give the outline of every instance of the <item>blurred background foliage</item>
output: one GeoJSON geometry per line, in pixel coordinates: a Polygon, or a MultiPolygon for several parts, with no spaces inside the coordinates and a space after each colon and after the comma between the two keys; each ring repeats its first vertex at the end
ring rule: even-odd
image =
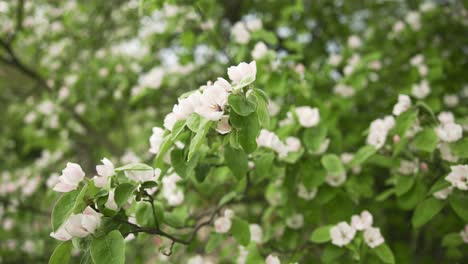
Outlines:
{"type": "MultiPolygon", "coordinates": [[[[182,93],[195,89],[218,76],[224,76],[228,66],[252,60],[251,52],[260,40],[268,46],[269,54],[257,62],[258,70],[256,85],[281,106],[276,122],[283,118],[292,105],[313,105],[318,107],[329,128],[330,152],[356,151],[364,142],[363,134],[371,121],[389,113],[399,93],[411,94],[412,86],[424,79],[430,83],[431,94],[423,100],[435,113],[447,109],[453,112],[460,124],[468,125],[468,42],[468,3],[464,1],[401,1],[369,0],[357,1],[329,0],[277,1],[271,0],[201,1],[104,1],[0,0],[0,168],[2,172],[0,180],[0,254],[2,263],[45,263],[56,244],[50,236],[49,214],[57,195],[49,190],[54,178],[67,161],[79,162],[90,177],[96,163],[105,156],[121,163],[140,161],[151,162],[148,139],[153,126],[161,126],[164,117],[182,93]],[[252,31],[246,43],[239,43],[233,38],[232,27],[237,21],[250,21],[261,19],[261,28],[252,31]],[[409,62],[417,54],[423,54],[427,70],[424,75],[409,62]],[[354,94],[351,98],[336,94],[337,85],[351,86],[354,94]],[[352,36],[358,37],[361,44],[351,48],[352,36]],[[337,53],[342,59],[336,63],[331,61],[337,53]],[[345,69],[352,64],[351,74],[345,69]]],[[[375,218],[393,249],[398,263],[462,263],[467,260],[466,247],[446,249],[440,246],[442,234],[459,231],[464,223],[450,212],[439,214],[429,228],[413,231],[408,224],[412,211],[402,212],[395,202],[375,203],[373,197],[384,190],[384,180],[391,176],[389,169],[376,166],[363,169],[362,178],[350,180],[362,185],[358,195],[363,200],[359,207],[376,209],[375,218]]],[[[341,221],[356,211],[356,207],[346,196],[338,194],[337,198],[325,205],[295,201],[297,208],[322,208],[320,212],[308,209],[305,222],[317,223],[324,210],[328,212],[327,224],[341,221]]],[[[127,256],[134,263],[159,263],[160,256],[152,238],[140,238],[128,247],[127,256]]],[[[300,235],[292,231],[283,237],[286,250],[295,251],[294,236],[300,235]]],[[[224,248],[223,263],[231,263],[232,249],[224,248]]],[[[315,249],[304,253],[306,260],[317,254],[315,249]]],[[[196,246],[178,252],[198,252],[196,246]]],[[[433,170],[447,170],[434,164],[433,170]]]]}

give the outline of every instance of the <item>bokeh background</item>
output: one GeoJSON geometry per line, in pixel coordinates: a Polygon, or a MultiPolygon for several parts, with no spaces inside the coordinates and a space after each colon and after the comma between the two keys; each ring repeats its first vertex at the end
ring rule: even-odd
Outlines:
{"type": "MultiPolygon", "coordinates": [[[[120,0],[104,1],[0,0],[0,263],[46,263],[57,242],[50,237],[50,212],[58,195],[50,190],[67,161],[78,162],[91,178],[100,159],[108,157],[118,164],[140,161],[151,162],[148,139],[153,126],[162,126],[163,119],[181,94],[195,89],[218,76],[226,76],[227,67],[256,59],[258,67],[258,86],[280,105],[278,116],[284,116],[289,105],[323,105],[329,107],[329,117],[334,120],[331,150],[352,149],[362,142],[361,133],[367,129],[370,122],[383,113],[389,113],[399,93],[416,95],[429,86],[430,92],[423,100],[434,110],[451,109],[465,127],[468,123],[468,2],[459,0],[408,1],[366,0],[359,1],[329,0],[278,1],[268,0],[202,1],[120,0]]],[[[431,238],[431,232],[411,235],[407,214],[388,215],[389,240],[399,263],[461,263],[466,257],[466,247],[447,250],[440,245],[440,240],[431,238]]],[[[166,258],[159,253],[157,240],[145,237],[128,244],[127,257],[134,263],[163,263],[166,258]]],[[[434,237],[453,231],[463,224],[455,217],[449,217],[439,226],[432,226],[434,237]]]]}

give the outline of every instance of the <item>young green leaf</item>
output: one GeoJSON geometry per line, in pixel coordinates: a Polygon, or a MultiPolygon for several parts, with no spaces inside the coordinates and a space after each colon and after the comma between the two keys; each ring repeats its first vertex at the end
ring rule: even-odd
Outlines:
{"type": "Polygon", "coordinates": [[[256,97],[255,96],[251,96],[247,97],[243,95],[239,94],[231,94],[228,99],[229,104],[234,111],[239,115],[243,116],[247,116],[251,114],[256,111],[257,105],[256,97]]]}
{"type": "Polygon", "coordinates": [[[248,160],[247,156],[243,150],[241,150],[235,149],[228,145],[226,145],[224,151],[224,155],[226,163],[226,164],[238,180],[245,176],[248,170],[248,160]]]}
{"type": "Polygon", "coordinates": [[[431,197],[425,200],[417,206],[413,214],[412,221],[413,227],[418,228],[425,224],[429,221],[437,214],[441,211],[445,204],[444,202],[433,197],[431,197]]]}
{"type": "Polygon", "coordinates": [[[249,244],[250,240],[250,230],[248,222],[238,217],[233,217],[231,230],[232,234],[241,245],[246,246],[249,244]]]}
{"type": "Polygon", "coordinates": [[[67,242],[63,242],[56,247],[50,258],[48,263],[51,264],[65,264],[69,262],[71,255],[72,247],[73,249],[72,241],[65,241],[67,242]]]}
{"type": "Polygon", "coordinates": [[[56,231],[68,218],[72,213],[74,208],[76,199],[79,194],[79,190],[75,190],[64,194],[62,196],[57,202],[54,207],[52,211],[52,225],[53,231],[56,231]]]}
{"type": "Polygon", "coordinates": [[[314,230],[310,237],[310,239],[312,242],[319,243],[323,243],[327,242],[331,240],[330,234],[330,230],[332,227],[332,225],[328,225],[326,226],[320,227],[314,230]]]}
{"type": "Polygon", "coordinates": [[[392,251],[385,242],[379,246],[373,249],[373,252],[385,263],[394,264],[395,262],[394,256],[392,251]]]}
{"type": "Polygon", "coordinates": [[[192,157],[196,154],[200,147],[206,139],[206,135],[208,132],[213,122],[213,121],[206,119],[202,119],[202,120],[196,134],[193,138],[190,143],[188,157],[188,161],[190,161],[192,157]]]}
{"type": "Polygon", "coordinates": [[[417,134],[413,142],[414,147],[419,150],[428,152],[432,152],[436,149],[438,142],[438,138],[433,128],[428,128],[417,134]]]}
{"type": "Polygon", "coordinates": [[[90,246],[92,258],[95,264],[106,264],[110,263],[115,264],[125,264],[125,246],[124,239],[121,234],[118,230],[114,230],[109,233],[105,236],[93,239],[90,246]]]}
{"type": "Polygon", "coordinates": [[[132,194],[135,188],[136,187],[132,184],[128,183],[125,183],[118,185],[115,190],[115,196],[114,198],[116,203],[118,207],[122,206],[123,204],[127,202],[129,198],[132,194]]]}

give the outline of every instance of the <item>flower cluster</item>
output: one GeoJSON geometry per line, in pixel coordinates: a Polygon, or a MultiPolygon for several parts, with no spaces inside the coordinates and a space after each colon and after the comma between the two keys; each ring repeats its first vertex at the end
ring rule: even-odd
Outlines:
{"type": "Polygon", "coordinates": [[[336,245],[340,247],[344,246],[348,244],[352,241],[355,236],[357,231],[363,231],[364,240],[370,248],[374,248],[380,245],[385,241],[382,236],[379,228],[372,227],[373,221],[373,217],[368,211],[364,211],[359,215],[353,215],[351,218],[351,226],[346,222],[341,222],[334,226],[330,230],[330,236],[332,240],[332,244],[336,245]]]}

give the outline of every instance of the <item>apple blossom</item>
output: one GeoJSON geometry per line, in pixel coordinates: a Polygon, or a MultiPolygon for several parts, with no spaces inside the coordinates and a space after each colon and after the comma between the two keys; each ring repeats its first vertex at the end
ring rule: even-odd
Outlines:
{"type": "Polygon", "coordinates": [[[218,123],[216,129],[217,132],[224,135],[225,134],[229,133],[232,129],[232,128],[229,123],[229,117],[228,115],[224,115],[218,123]]]}
{"type": "Polygon", "coordinates": [[[232,223],[230,218],[223,216],[218,218],[214,221],[215,230],[218,234],[219,233],[223,234],[228,232],[231,228],[232,223]]]}
{"type": "Polygon", "coordinates": [[[460,235],[462,239],[465,242],[463,243],[468,243],[468,223],[461,232],[460,230],[460,235]]]}
{"type": "Polygon", "coordinates": [[[337,246],[341,247],[350,243],[353,239],[356,233],[356,230],[347,223],[345,222],[341,222],[331,228],[330,231],[330,236],[332,240],[331,243],[337,246]]]}
{"type": "Polygon", "coordinates": [[[392,116],[388,116],[382,119],[378,119],[373,121],[370,126],[370,130],[367,139],[367,144],[372,145],[379,149],[380,148],[385,144],[385,142],[387,135],[388,131],[392,129],[395,123],[395,121],[393,117],[392,116]]]}
{"type": "Polygon", "coordinates": [[[255,241],[254,242],[259,244],[262,243],[263,236],[263,232],[261,226],[257,224],[250,224],[249,226],[251,241],[255,241]]]}
{"type": "Polygon", "coordinates": [[[446,124],[454,123],[455,121],[455,120],[454,116],[452,112],[440,112],[438,116],[438,120],[439,120],[441,124],[445,125],[446,124]]]}
{"type": "Polygon", "coordinates": [[[153,154],[157,154],[160,152],[160,148],[163,142],[164,132],[165,131],[161,128],[157,127],[153,127],[152,130],[153,134],[151,136],[149,140],[151,146],[149,152],[153,154]]]}
{"type": "Polygon", "coordinates": [[[343,172],[345,171],[334,174],[330,173],[327,174],[325,180],[330,186],[335,187],[341,186],[346,180],[346,172],[343,172]]]}
{"type": "Polygon", "coordinates": [[[430,94],[431,90],[429,84],[427,80],[422,80],[421,82],[417,84],[413,84],[411,91],[411,94],[418,99],[423,99],[427,97],[430,94]]]}
{"type": "Polygon", "coordinates": [[[108,198],[105,204],[103,205],[107,208],[115,211],[119,208],[118,207],[115,201],[115,192],[114,190],[110,190],[108,194],[108,198]]]}
{"type": "Polygon", "coordinates": [[[320,119],[319,110],[316,108],[312,108],[308,106],[301,106],[303,107],[298,107],[295,109],[300,125],[304,127],[311,127],[315,126],[319,123],[320,119]]]}
{"type": "Polygon", "coordinates": [[[286,219],[286,225],[291,228],[294,229],[299,229],[303,227],[304,223],[304,217],[302,214],[298,213],[295,214],[291,216],[286,219]]]}
{"type": "Polygon", "coordinates": [[[229,94],[224,88],[219,85],[214,84],[209,86],[205,89],[200,97],[200,105],[196,106],[195,112],[201,116],[209,120],[218,121],[223,117],[225,105],[227,104],[229,94]]]}
{"type": "Polygon", "coordinates": [[[270,254],[271,255],[268,255],[265,261],[265,264],[281,264],[280,259],[276,256],[274,256],[270,254]]]}
{"type": "Polygon", "coordinates": [[[451,166],[451,172],[445,177],[445,181],[446,180],[452,184],[452,186],[461,190],[468,190],[468,165],[454,165],[456,166],[451,166]]]}
{"type": "Polygon", "coordinates": [[[247,28],[243,21],[238,21],[232,26],[231,30],[231,34],[236,42],[242,44],[247,44],[250,40],[250,33],[247,28]]]}
{"type": "Polygon", "coordinates": [[[105,158],[102,161],[103,165],[97,165],[96,168],[97,174],[100,176],[94,176],[93,179],[96,187],[102,188],[103,187],[108,183],[108,178],[114,175],[114,165],[109,159],[105,158]]]}
{"type": "Polygon", "coordinates": [[[256,60],[258,60],[264,57],[268,52],[268,47],[264,44],[266,43],[259,41],[261,42],[257,42],[254,48],[251,53],[252,57],[256,60]]]}
{"type": "Polygon", "coordinates": [[[442,124],[435,128],[435,131],[439,139],[442,141],[450,143],[455,142],[462,138],[463,128],[459,124],[453,123],[449,123],[445,124],[442,124]]]}
{"type": "Polygon", "coordinates": [[[370,248],[374,248],[380,245],[385,241],[381,233],[379,228],[371,227],[370,227],[364,230],[364,240],[366,243],[370,248]]]}
{"type": "Polygon", "coordinates": [[[355,229],[361,231],[369,228],[372,227],[373,220],[373,216],[367,211],[363,211],[360,215],[353,215],[351,219],[351,226],[355,229]]]}
{"type": "Polygon", "coordinates": [[[69,192],[76,189],[81,181],[84,179],[85,174],[79,164],[73,163],[68,162],[66,168],[62,171],[62,175],[59,177],[58,182],[54,187],[53,190],[59,192],[69,192]]]}
{"type": "Polygon", "coordinates": [[[393,114],[396,116],[400,116],[399,115],[407,110],[408,110],[411,105],[411,100],[409,96],[402,94],[401,93],[398,97],[398,101],[396,105],[395,103],[393,110],[393,114]]]}
{"type": "Polygon", "coordinates": [[[232,66],[227,69],[227,72],[229,77],[235,86],[234,86],[233,90],[238,90],[250,84],[255,81],[257,69],[255,61],[251,61],[253,62],[247,63],[243,62],[236,66],[232,66]]]}
{"type": "Polygon", "coordinates": [[[440,200],[445,200],[448,196],[453,190],[453,186],[450,186],[434,193],[433,194],[434,197],[440,200]]]}
{"type": "Polygon", "coordinates": [[[314,199],[317,193],[318,189],[317,187],[313,187],[313,188],[309,190],[302,184],[302,183],[298,185],[298,196],[303,199],[308,201],[314,199]]]}

